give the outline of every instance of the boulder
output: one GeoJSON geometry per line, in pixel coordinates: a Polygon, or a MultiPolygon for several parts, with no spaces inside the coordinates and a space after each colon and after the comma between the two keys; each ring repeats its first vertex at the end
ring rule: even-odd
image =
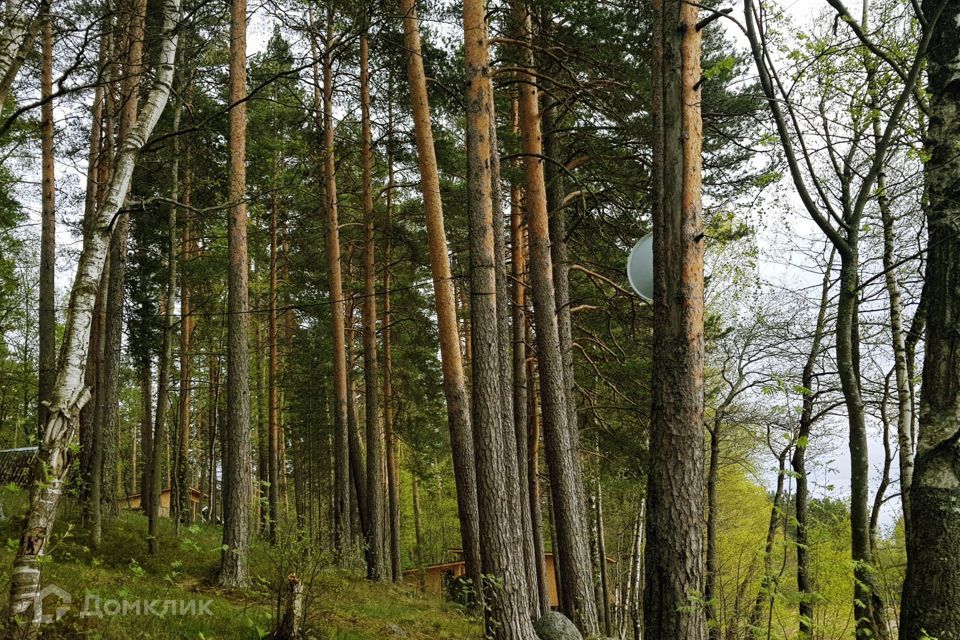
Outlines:
{"type": "Polygon", "coordinates": [[[549,612],[534,623],[534,628],[540,640],[583,640],[583,637],[577,628],[567,617],[557,612],[549,612]]]}

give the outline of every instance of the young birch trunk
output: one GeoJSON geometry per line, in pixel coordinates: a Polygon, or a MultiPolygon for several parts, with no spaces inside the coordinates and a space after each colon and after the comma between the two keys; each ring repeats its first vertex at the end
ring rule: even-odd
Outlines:
{"type": "Polygon", "coordinates": [[[649,463],[644,613],[644,636],[661,640],[702,640],[705,636],[704,610],[692,601],[703,589],[703,415],[704,381],[703,300],[703,226],[701,204],[700,34],[697,29],[698,7],[678,0],[655,0],[653,111],[655,118],[653,153],[654,214],[654,352],[660,356],[654,361],[650,450],[658,452],[649,463]]]}
{"type": "MultiPolygon", "coordinates": [[[[8,0],[3,15],[3,25],[0,29],[0,81],[0,112],[5,102],[9,88],[28,51],[27,45],[31,43],[33,39],[31,27],[33,20],[34,7],[26,5],[19,0],[8,0]]],[[[49,3],[45,3],[46,9],[49,10],[49,3]]]]}
{"type": "Polygon", "coordinates": [[[578,450],[569,430],[565,373],[558,327],[540,129],[540,113],[536,78],[533,68],[531,22],[524,3],[517,0],[513,4],[513,20],[521,32],[519,40],[527,45],[521,50],[522,70],[519,74],[519,121],[522,134],[526,185],[526,209],[530,254],[530,278],[533,297],[546,452],[550,473],[558,546],[554,551],[556,560],[561,560],[557,580],[562,583],[563,600],[561,608],[584,634],[598,634],[597,607],[593,588],[589,553],[587,548],[588,534],[585,497],[578,450]]]}
{"type": "Polygon", "coordinates": [[[505,437],[502,408],[507,391],[501,387],[502,355],[497,298],[497,260],[493,217],[500,214],[493,210],[491,167],[493,98],[488,56],[487,29],[484,0],[465,0],[463,8],[465,48],[468,181],[468,209],[470,229],[470,250],[473,399],[473,425],[477,481],[487,637],[507,640],[523,640],[536,638],[529,617],[530,606],[523,553],[517,489],[516,446],[514,439],[505,437]]]}
{"type": "Polygon", "coordinates": [[[388,576],[385,542],[384,509],[384,432],[380,418],[379,377],[376,329],[377,310],[376,305],[376,288],[373,187],[372,180],[373,141],[371,127],[368,58],[368,38],[366,32],[361,35],[360,52],[361,136],[362,194],[361,198],[365,228],[363,258],[364,298],[362,308],[362,330],[365,398],[366,462],[367,555],[367,579],[375,581],[387,580],[388,576]]]}
{"type": "Polygon", "coordinates": [[[47,541],[54,525],[69,461],[69,452],[76,431],[79,412],[91,396],[83,380],[94,303],[107,254],[114,216],[119,210],[129,186],[137,156],[153,130],[166,104],[170,91],[177,45],[176,26],[180,10],[179,0],[166,0],[163,6],[163,16],[155,79],[137,124],[121,142],[117,159],[100,208],[88,228],[81,252],[63,336],[63,346],[49,405],[49,416],[34,465],[29,507],[13,566],[10,591],[10,616],[27,624],[27,636],[36,635],[41,614],[40,608],[36,606],[40,589],[40,560],[45,554],[47,541]]]}
{"type": "Polygon", "coordinates": [[[439,332],[442,370],[453,456],[461,534],[468,576],[478,585],[480,577],[479,519],[477,501],[477,484],[471,428],[452,279],[445,233],[437,162],[434,146],[418,22],[414,0],[401,0],[400,7],[402,16],[411,101],[418,155],[439,332]]]}
{"type": "Polygon", "coordinates": [[[223,431],[223,547],[217,581],[221,586],[235,588],[243,587],[249,582],[247,559],[249,540],[249,511],[251,503],[251,451],[248,341],[249,305],[246,188],[246,105],[244,101],[247,95],[246,46],[247,13],[245,0],[231,0],[230,42],[229,123],[229,166],[227,199],[230,204],[227,223],[228,251],[227,387],[226,420],[223,431]]]}

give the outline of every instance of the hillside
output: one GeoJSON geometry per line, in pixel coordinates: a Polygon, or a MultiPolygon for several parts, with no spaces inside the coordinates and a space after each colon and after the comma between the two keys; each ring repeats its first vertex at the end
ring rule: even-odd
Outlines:
{"type": "MultiPolygon", "coordinates": [[[[456,606],[404,586],[374,585],[363,579],[361,573],[330,568],[324,559],[306,563],[293,543],[282,553],[257,540],[253,545],[251,557],[252,588],[240,592],[223,590],[212,585],[219,558],[220,529],[212,525],[194,525],[176,537],[171,521],[163,520],[160,554],[149,556],[145,545],[146,518],[137,513],[126,512],[105,526],[103,546],[98,552],[88,547],[79,531],[79,513],[66,513],[64,528],[59,528],[52,556],[44,571],[44,586],[55,585],[69,593],[72,601],[59,620],[43,625],[43,638],[151,639],[257,639],[271,631],[278,579],[287,573],[292,562],[299,562],[308,572],[303,581],[311,583],[307,595],[307,636],[321,640],[358,640],[392,638],[444,640],[481,638],[480,625],[456,606]],[[176,602],[173,612],[163,610],[166,601],[176,602]]],[[[2,534],[8,542],[0,552],[3,580],[8,580],[15,544],[17,519],[8,519],[2,523],[2,534]]],[[[55,614],[58,605],[53,594],[45,599],[45,615],[55,614]]]]}

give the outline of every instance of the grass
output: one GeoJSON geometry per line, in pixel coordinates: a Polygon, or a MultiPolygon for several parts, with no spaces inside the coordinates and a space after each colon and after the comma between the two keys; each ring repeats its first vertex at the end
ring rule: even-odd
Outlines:
{"type": "MultiPolygon", "coordinates": [[[[50,559],[43,567],[43,586],[54,584],[69,592],[73,603],[59,621],[44,625],[42,638],[123,640],[212,639],[239,640],[262,638],[271,631],[279,584],[292,569],[302,576],[307,587],[307,637],[319,640],[379,640],[397,637],[412,640],[471,640],[483,637],[479,624],[459,607],[429,595],[420,594],[406,586],[368,583],[358,572],[324,567],[322,557],[305,563],[306,554],[294,543],[271,546],[256,540],[250,554],[251,588],[227,591],[213,585],[220,554],[221,528],[204,524],[182,529],[178,538],[171,521],[161,521],[160,553],[148,555],[145,542],[146,518],[139,513],[125,512],[105,524],[101,549],[92,550],[73,507],[67,510],[54,536],[50,559]],[[195,602],[185,615],[156,615],[147,611],[146,604],[156,600],[155,610],[162,611],[164,601],[195,602]],[[98,617],[81,614],[86,601],[99,602],[101,611],[115,612],[115,601],[140,604],[140,615],[135,604],[128,604],[128,612],[98,617]]],[[[0,547],[0,578],[8,585],[20,520],[13,516],[0,524],[0,539],[8,542],[0,547]]],[[[54,598],[46,599],[45,614],[57,606],[54,598]]]]}

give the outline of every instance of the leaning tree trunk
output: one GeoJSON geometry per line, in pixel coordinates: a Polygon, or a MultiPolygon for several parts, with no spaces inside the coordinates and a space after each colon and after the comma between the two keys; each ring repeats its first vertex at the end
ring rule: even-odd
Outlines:
{"type": "Polygon", "coordinates": [[[246,110],[247,84],[246,61],[246,0],[231,0],[229,101],[232,106],[229,115],[229,164],[227,197],[230,205],[227,224],[228,254],[227,384],[226,421],[223,431],[223,544],[217,581],[222,586],[236,588],[246,586],[248,579],[249,513],[252,489],[250,480],[251,452],[248,340],[249,306],[246,188],[246,110]]]}
{"type": "Polygon", "coordinates": [[[169,97],[177,44],[176,26],[180,10],[179,0],[165,0],[154,84],[147,97],[138,122],[122,142],[102,203],[85,236],[74,281],[63,337],[63,345],[49,407],[49,416],[34,465],[28,512],[13,565],[10,595],[10,613],[12,617],[27,624],[27,635],[36,635],[42,611],[36,605],[40,591],[40,561],[46,553],[46,543],[54,524],[69,464],[70,450],[76,430],[78,414],[91,395],[83,380],[94,303],[107,254],[113,221],[124,200],[138,155],[157,123],[169,97]]]}
{"type": "Polygon", "coordinates": [[[3,25],[0,30],[0,85],[3,89],[0,93],[0,112],[6,100],[8,90],[28,51],[26,46],[32,41],[31,30],[31,24],[34,19],[35,7],[24,4],[21,0],[9,0],[5,4],[5,10],[3,14],[3,25]]]}
{"type": "Polygon", "coordinates": [[[704,609],[690,604],[691,596],[702,592],[704,573],[702,552],[704,403],[703,272],[704,234],[701,213],[701,167],[700,68],[701,38],[697,28],[698,6],[678,0],[655,1],[653,109],[654,117],[653,170],[654,295],[653,350],[660,356],[654,360],[650,449],[658,454],[650,456],[647,497],[646,586],[644,596],[644,636],[661,640],[701,640],[705,637],[704,609]]]}
{"type": "Polygon", "coordinates": [[[468,576],[479,586],[480,579],[479,519],[477,501],[477,484],[473,444],[454,294],[445,233],[438,168],[434,145],[418,21],[414,0],[401,0],[400,7],[402,14],[409,84],[423,198],[440,342],[441,362],[454,466],[461,534],[468,576]]]}
{"type": "Polygon", "coordinates": [[[931,156],[924,167],[928,195],[927,214],[928,224],[926,342],[922,379],[919,434],[910,499],[912,526],[907,538],[908,565],[902,600],[900,637],[911,640],[924,637],[952,640],[960,637],[960,347],[960,308],[957,293],[960,289],[960,195],[960,159],[956,152],[956,140],[960,137],[959,98],[956,91],[955,62],[960,56],[960,41],[955,30],[960,13],[958,3],[923,2],[929,29],[933,29],[927,64],[931,116],[926,144],[931,156]]]}
{"type": "Polygon", "coordinates": [[[473,410],[473,426],[476,464],[487,637],[505,640],[523,640],[535,638],[529,615],[530,603],[523,554],[518,499],[515,442],[504,429],[502,408],[507,390],[502,387],[502,350],[497,299],[497,259],[494,216],[491,173],[493,94],[489,64],[484,0],[465,0],[463,7],[465,44],[468,183],[468,209],[470,232],[470,250],[473,410]]]}
{"type": "Polygon", "coordinates": [[[589,553],[587,547],[588,534],[585,496],[577,449],[568,427],[566,381],[560,345],[554,284],[540,129],[540,113],[535,73],[533,69],[531,23],[525,4],[518,0],[513,3],[513,18],[520,31],[520,41],[527,44],[521,52],[523,63],[519,78],[519,106],[526,184],[526,212],[529,238],[531,287],[533,296],[538,361],[543,411],[544,438],[550,475],[558,544],[555,554],[561,561],[559,575],[563,600],[561,608],[584,634],[597,634],[599,630],[589,553]]]}

